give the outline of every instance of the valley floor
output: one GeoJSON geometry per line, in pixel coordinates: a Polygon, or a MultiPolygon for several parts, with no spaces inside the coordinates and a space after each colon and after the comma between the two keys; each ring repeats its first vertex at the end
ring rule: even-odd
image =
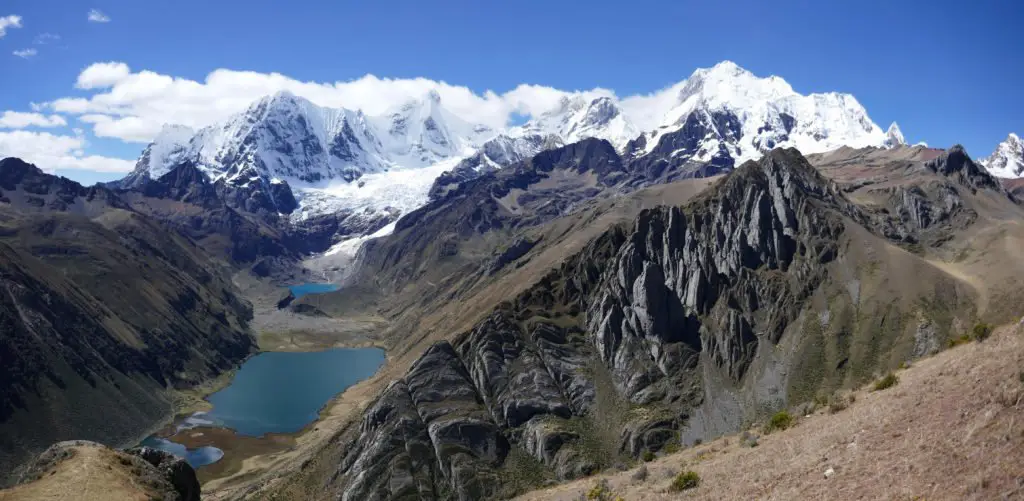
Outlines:
{"type": "Polygon", "coordinates": [[[962,500],[1024,499],[1024,322],[999,329],[991,338],[950,349],[897,372],[899,384],[883,391],[860,390],[850,406],[831,415],[827,408],[798,419],[791,429],[764,435],[758,429],[751,432],[761,436],[756,447],[745,446],[740,436],[725,437],[646,463],[647,478],[639,480],[638,468],[584,479],[520,496],[521,501],[573,501],[586,498],[598,482],[605,479],[612,494],[603,499],[644,500],[694,499],[721,500],[781,499],[962,500]],[[700,476],[698,488],[671,493],[669,487],[677,473],[692,470],[700,476]]]}

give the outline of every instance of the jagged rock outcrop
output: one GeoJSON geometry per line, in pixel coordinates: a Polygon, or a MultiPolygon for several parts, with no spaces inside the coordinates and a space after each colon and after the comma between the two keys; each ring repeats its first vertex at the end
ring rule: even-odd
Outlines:
{"type": "MultiPolygon", "coordinates": [[[[685,206],[644,210],[632,225],[606,232],[522,294],[498,307],[469,331],[431,348],[399,382],[393,383],[365,416],[360,427],[343,434],[346,445],[336,481],[326,488],[350,498],[397,499],[399,490],[381,490],[398,478],[433,496],[450,489],[468,496],[477,477],[466,484],[436,451],[458,450],[465,462],[501,479],[509,457],[527,456],[544,467],[537,481],[575,478],[612,465],[615,461],[676,444],[738,427],[743,419],[809,396],[805,393],[845,377],[862,381],[864,368],[882,363],[869,353],[848,353],[858,336],[873,336],[877,326],[859,326],[844,317],[828,326],[837,330],[829,349],[838,352],[820,359],[806,353],[813,331],[801,327],[822,297],[842,306],[864,300],[850,296],[847,275],[860,273],[852,239],[879,239],[891,221],[851,203],[835,183],[823,177],[795,150],[774,150],[757,163],[749,162],[685,206]],[[411,427],[419,451],[435,451],[433,456],[394,446],[394,429],[411,427]],[[437,402],[444,402],[446,433],[423,432],[436,426],[437,402]],[[735,415],[721,416],[713,410],[727,394],[735,415]],[[821,370],[835,371],[836,377],[816,379],[821,370]]],[[[918,331],[896,319],[888,343],[905,340],[908,358],[918,331]]],[[[614,176],[621,172],[611,157],[592,172],[614,176]]],[[[488,495],[505,496],[513,493],[492,485],[488,495]]],[[[953,297],[967,293],[953,286],[953,297]]],[[[553,153],[563,161],[568,152],[553,153]]]]}
{"type": "Polygon", "coordinates": [[[491,262],[488,267],[487,274],[492,275],[507,265],[515,261],[529,252],[538,242],[537,240],[531,240],[523,238],[519,238],[513,242],[499,253],[491,262]]]}

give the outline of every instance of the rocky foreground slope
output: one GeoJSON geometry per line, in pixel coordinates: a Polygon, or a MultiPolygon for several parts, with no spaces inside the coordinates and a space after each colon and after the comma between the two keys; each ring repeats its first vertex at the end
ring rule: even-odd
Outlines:
{"type": "Polygon", "coordinates": [[[1017,202],[957,147],[948,152],[907,148],[914,161],[886,162],[872,186],[838,183],[822,175],[794,150],[774,150],[758,162],[749,162],[685,205],[643,211],[633,224],[605,232],[522,293],[500,304],[471,328],[427,349],[405,375],[388,385],[359,421],[343,431],[308,464],[267,489],[250,492],[256,497],[370,499],[485,499],[508,496],[546,482],[578,478],[649,453],[691,444],[740,429],[774,411],[868,381],[878,372],[934,352],[977,320],[984,291],[927,258],[950,241],[937,235],[971,231],[994,213],[1018,221],[1022,214],[1017,202]]]}
{"type": "Polygon", "coordinates": [[[916,362],[896,372],[897,385],[876,392],[870,384],[796,418],[792,428],[767,434],[759,426],[630,468],[531,492],[515,499],[522,501],[576,501],[601,484],[607,499],[647,500],[854,499],[1010,500],[1024,498],[1024,484],[1019,466],[1024,460],[1024,424],[1019,417],[1024,408],[1024,381],[1020,375],[1024,360],[1024,327],[1013,323],[982,342],[966,344],[916,362]],[[681,472],[694,471],[699,483],[683,492],[673,491],[671,485],[681,472]]]}
{"type": "Polygon", "coordinates": [[[104,501],[109,500],[130,501],[200,501],[201,488],[194,470],[183,460],[165,452],[143,447],[124,451],[117,451],[97,443],[84,441],[68,441],[54,444],[30,463],[21,478],[22,483],[15,488],[0,491],[0,501],[75,499],[83,501],[104,501]]]}

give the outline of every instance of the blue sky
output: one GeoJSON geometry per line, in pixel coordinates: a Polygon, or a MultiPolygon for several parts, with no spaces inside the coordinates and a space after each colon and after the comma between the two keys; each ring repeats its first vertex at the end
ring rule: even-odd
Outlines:
{"type": "MultiPolygon", "coordinates": [[[[0,42],[0,111],[32,112],[31,104],[72,97],[88,98],[104,88],[75,89],[80,73],[95,62],[123,61],[132,73],[147,70],[159,75],[202,82],[216,69],[244,70],[262,74],[277,73],[298,81],[329,82],[356,80],[369,73],[382,78],[426,78],[466,87],[478,94],[488,90],[502,94],[526,83],[566,90],[608,88],[622,96],[655,91],[686,78],[694,69],[729,59],[760,76],[781,75],[799,92],[839,91],[853,93],[880,127],[897,120],[908,139],[945,147],[959,141],[976,157],[987,155],[1010,131],[1024,132],[1024,34],[1020,32],[1024,2],[1007,1],[951,2],[759,2],[605,1],[569,2],[522,0],[514,2],[448,1],[275,1],[3,0],[0,16],[20,15],[20,27],[8,26],[0,42]],[[89,22],[90,10],[101,12],[110,22],[89,22]],[[35,48],[36,54],[26,59],[12,53],[35,48]]],[[[127,123],[103,132],[77,114],[41,109],[45,115],[60,114],[67,126],[22,128],[21,132],[67,137],[62,146],[72,158],[54,157],[64,175],[87,182],[121,174],[93,172],[83,157],[134,159],[144,146],[147,127],[126,132],[127,123]]]]}

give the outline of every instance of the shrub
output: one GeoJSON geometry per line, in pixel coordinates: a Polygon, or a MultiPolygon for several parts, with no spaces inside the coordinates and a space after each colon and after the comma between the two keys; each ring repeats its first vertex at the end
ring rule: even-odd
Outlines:
{"type": "Polygon", "coordinates": [[[793,425],[793,417],[786,411],[780,411],[772,416],[765,428],[765,433],[770,433],[777,430],[784,430],[793,425]]]}
{"type": "Polygon", "coordinates": [[[645,481],[648,477],[649,473],[648,469],[646,465],[641,465],[636,472],[632,475],[632,480],[636,482],[641,482],[645,481]]]}
{"type": "Polygon", "coordinates": [[[879,391],[887,389],[897,385],[899,383],[899,379],[894,373],[890,373],[877,381],[876,381],[873,387],[873,391],[879,391]]]}
{"type": "Polygon", "coordinates": [[[680,451],[680,443],[673,441],[665,445],[663,449],[662,449],[665,454],[674,454],[680,451]]]}
{"type": "Polygon", "coordinates": [[[758,446],[760,444],[758,443],[759,437],[755,434],[751,433],[747,431],[744,431],[741,436],[741,445],[753,448],[758,446]]]}
{"type": "Polygon", "coordinates": [[[622,501],[623,498],[617,495],[611,490],[607,480],[602,479],[596,483],[586,494],[586,499],[594,501],[622,501]]]}
{"type": "Polygon", "coordinates": [[[993,330],[993,326],[989,324],[983,322],[975,325],[972,330],[971,335],[973,339],[978,341],[982,341],[986,339],[991,335],[993,330]]]}
{"type": "Polygon", "coordinates": [[[851,403],[848,399],[842,396],[837,395],[832,398],[828,408],[830,413],[834,414],[846,409],[851,403]]]}
{"type": "Polygon", "coordinates": [[[641,459],[645,462],[649,462],[654,460],[655,458],[655,453],[650,450],[646,450],[641,454],[641,459]]]}
{"type": "Polygon", "coordinates": [[[669,490],[676,492],[697,488],[700,482],[700,477],[695,471],[685,471],[676,476],[671,485],[669,490]]]}
{"type": "Polygon", "coordinates": [[[965,344],[970,343],[971,339],[970,335],[965,334],[957,338],[950,339],[948,343],[948,347],[951,348],[965,344]]]}

